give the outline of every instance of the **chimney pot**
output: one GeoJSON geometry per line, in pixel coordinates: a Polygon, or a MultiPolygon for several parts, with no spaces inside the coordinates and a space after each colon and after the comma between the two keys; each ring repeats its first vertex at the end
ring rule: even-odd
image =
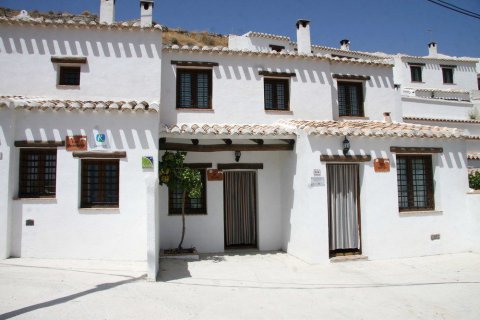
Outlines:
{"type": "Polygon", "coordinates": [[[298,53],[303,54],[309,54],[312,52],[311,48],[310,27],[310,20],[300,19],[296,21],[297,33],[297,47],[298,53]]]}
{"type": "Polygon", "coordinates": [[[115,4],[116,0],[100,0],[100,23],[114,24],[115,20],[115,4]]]}
{"type": "Polygon", "coordinates": [[[141,0],[140,2],[141,12],[140,25],[143,27],[151,27],[152,25],[153,17],[153,13],[154,1],[152,0],[141,0]]]}
{"type": "Polygon", "coordinates": [[[350,45],[350,41],[348,39],[344,39],[340,41],[341,49],[344,50],[350,50],[349,45],[350,45]]]}
{"type": "Polygon", "coordinates": [[[437,50],[437,43],[433,42],[431,42],[428,44],[429,52],[429,56],[432,56],[437,55],[438,51],[437,50]]]}

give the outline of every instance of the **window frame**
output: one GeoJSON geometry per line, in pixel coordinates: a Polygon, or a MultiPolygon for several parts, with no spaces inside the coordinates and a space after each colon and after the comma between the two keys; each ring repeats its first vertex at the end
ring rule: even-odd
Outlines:
{"type": "Polygon", "coordinates": [[[433,158],[431,154],[426,155],[418,154],[396,154],[397,170],[397,188],[398,206],[400,212],[417,211],[435,211],[434,179],[433,164],[433,158]],[[415,206],[414,202],[415,192],[414,173],[412,168],[413,164],[413,160],[418,160],[422,159],[424,164],[423,171],[424,169],[423,179],[425,190],[425,206],[415,206]],[[405,192],[400,189],[401,177],[399,161],[401,159],[405,159],[405,176],[407,199],[408,207],[401,207],[401,193],[405,192]]]}
{"type": "Polygon", "coordinates": [[[58,65],[58,74],[57,85],[60,86],[79,87],[81,82],[81,66],[77,65],[58,65]],[[75,68],[75,76],[78,77],[77,81],[70,83],[66,82],[66,71],[68,70],[73,71],[75,68]]]}
{"type": "Polygon", "coordinates": [[[452,67],[442,67],[442,74],[443,84],[454,84],[454,68],[452,67]],[[448,74],[450,74],[451,75],[451,79],[448,79],[448,74]],[[448,73],[447,72],[448,70],[448,73]]]}
{"type": "Polygon", "coordinates": [[[190,109],[207,110],[212,109],[213,76],[211,68],[181,68],[177,67],[176,72],[177,72],[176,77],[176,109],[182,110],[183,109],[190,109]],[[208,77],[208,82],[207,80],[208,88],[208,100],[207,107],[198,107],[198,97],[197,93],[198,83],[198,74],[202,73],[206,73],[208,77]],[[191,104],[188,106],[181,106],[181,85],[182,83],[181,74],[185,74],[188,73],[192,76],[190,85],[191,95],[192,93],[191,104]]]}
{"type": "MultiPolygon", "coordinates": [[[[185,215],[207,215],[208,210],[207,209],[207,177],[206,168],[197,168],[191,167],[194,169],[199,171],[201,175],[202,187],[201,197],[201,202],[202,208],[189,208],[188,195],[186,197],[186,202],[185,215]]],[[[174,216],[181,215],[182,208],[174,208],[172,204],[174,197],[174,191],[168,188],[168,216],[174,216]]],[[[179,200],[181,201],[181,195],[179,200]]],[[[179,192],[180,195],[183,193],[179,192]]]]}
{"type": "Polygon", "coordinates": [[[290,111],[290,78],[274,77],[264,77],[264,111],[290,111]],[[282,84],[285,86],[284,103],[286,107],[285,109],[280,109],[278,106],[278,97],[277,84],[282,84]],[[272,85],[272,107],[267,107],[267,83],[272,85]]]}
{"type": "Polygon", "coordinates": [[[364,102],[364,81],[345,81],[337,81],[337,101],[338,111],[339,117],[365,117],[364,102]],[[348,88],[355,87],[357,95],[357,101],[359,101],[359,114],[352,114],[352,107],[349,102],[350,102],[350,95],[346,91],[345,98],[346,103],[345,110],[345,114],[341,114],[340,97],[340,86],[345,86],[348,88]]]}
{"type": "Polygon", "coordinates": [[[422,66],[420,65],[410,65],[410,70],[411,82],[416,82],[420,83],[423,82],[423,77],[422,72],[423,74],[422,66]],[[414,70],[419,70],[418,73],[419,78],[417,79],[415,79],[416,72],[415,74],[414,70]]]}
{"type": "Polygon", "coordinates": [[[57,148],[21,148],[20,151],[19,174],[18,183],[18,198],[49,198],[51,199],[56,197],[57,169],[57,148]],[[38,174],[36,179],[28,179],[28,175],[29,161],[27,158],[29,154],[35,154],[39,156],[38,174]],[[46,173],[46,164],[47,160],[46,157],[48,154],[53,155],[55,164],[49,168],[54,168],[53,172],[49,173],[46,173]],[[28,192],[28,181],[34,181],[34,188],[43,188],[43,191],[39,192],[28,192]],[[53,178],[47,179],[44,174],[49,174],[53,175],[53,178]],[[47,192],[45,188],[51,187],[54,192],[47,192]],[[48,182],[53,182],[53,186],[48,186],[48,182]]]}
{"type": "Polygon", "coordinates": [[[89,158],[85,159],[81,159],[81,183],[80,208],[119,208],[120,200],[120,163],[119,159],[94,159],[89,158]],[[88,200],[88,194],[87,196],[89,182],[87,182],[88,170],[87,165],[92,163],[98,164],[102,167],[99,170],[99,182],[95,184],[98,185],[98,191],[100,194],[101,203],[94,204],[88,200]],[[105,181],[106,177],[105,172],[106,172],[105,167],[108,164],[115,164],[116,168],[116,183],[114,187],[114,190],[116,194],[116,202],[107,202],[105,198],[106,186],[105,188],[106,182],[105,181]]]}

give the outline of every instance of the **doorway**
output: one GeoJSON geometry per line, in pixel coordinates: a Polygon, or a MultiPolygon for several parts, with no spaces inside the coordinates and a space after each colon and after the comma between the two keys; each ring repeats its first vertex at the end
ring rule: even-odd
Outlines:
{"type": "Polygon", "coordinates": [[[330,257],[340,255],[361,254],[361,237],[360,208],[359,197],[360,193],[359,180],[359,164],[327,164],[327,176],[328,182],[327,186],[328,200],[329,234],[329,247],[330,257]]]}
{"type": "Polygon", "coordinates": [[[257,219],[256,188],[257,182],[256,171],[224,171],[224,220],[225,242],[225,248],[231,249],[234,248],[257,248],[257,219]]]}

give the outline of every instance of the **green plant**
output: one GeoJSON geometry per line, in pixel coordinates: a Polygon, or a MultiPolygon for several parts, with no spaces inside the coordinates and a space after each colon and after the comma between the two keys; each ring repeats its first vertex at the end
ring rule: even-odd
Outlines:
{"type": "Polygon", "coordinates": [[[178,189],[182,190],[182,233],[180,242],[178,246],[178,250],[183,250],[182,245],[184,240],[186,228],[185,221],[185,212],[186,196],[192,198],[196,198],[200,197],[202,189],[201,175],[199,171],[186,166],[185,166],[184,161],[187,153],[178,151],[174,153],[167,151],[162,157],[162,162],[160,163],[159,174],[160,185],[166,185],[170,188],[178,189]]]}
{"type": "Polygon", "coordinates": [[[469,173],[469,187],[475,190],[480,190],[480,171],[476,171],[469,173]]]}

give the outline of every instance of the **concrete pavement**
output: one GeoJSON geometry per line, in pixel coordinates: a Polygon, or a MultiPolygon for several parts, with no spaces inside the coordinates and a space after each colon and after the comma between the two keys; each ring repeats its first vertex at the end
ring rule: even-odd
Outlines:
{"type": "Polygon", "coordinates": [[[317,265],[310,265],[284,253],[274,253],[203,256],[200,261],[189,262],[173,260],[162,260],[160,277],[162,281],[155,283],[146,281],[145,263],[28,259],[12,259],[0,261],[0,320],[5,319],[473,319],[480,319],[480,255],[471,253],[379,261],[356,261],[317,265]]]}

